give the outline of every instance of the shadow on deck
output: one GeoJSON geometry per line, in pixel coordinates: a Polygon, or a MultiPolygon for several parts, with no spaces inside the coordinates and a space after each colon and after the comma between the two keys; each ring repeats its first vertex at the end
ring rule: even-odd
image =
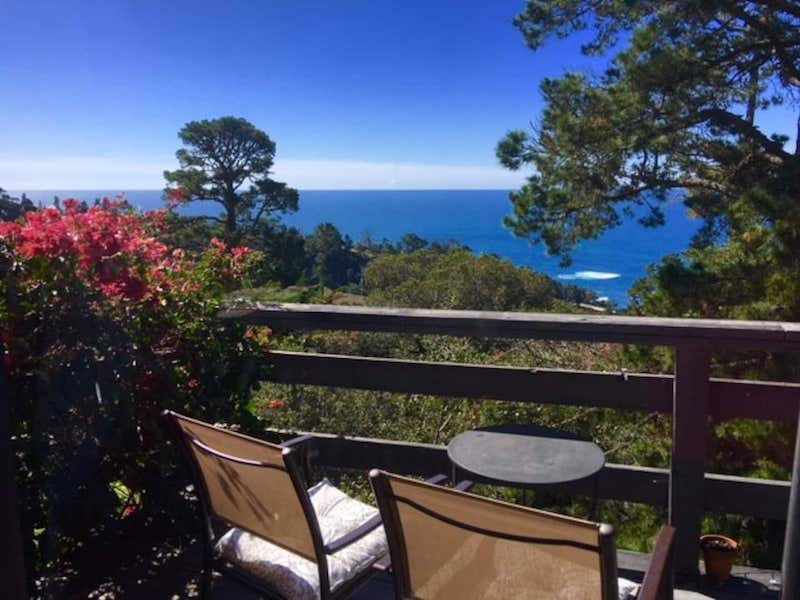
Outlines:
{"type": "MultiPolygon", "coordinates": [[[[107,581],[87,593],[71,594],[70,598],[93,598],[105,600],[124,598],[146,598],[155,600],[199,597],[198,579],[201,567],[200,543],[195,543],[180,551],[176,551],[164,559],[143,560],[119,573],[109,573],[107,581]]],[[[674,597],[679,600],[701,600],[707,598],[718,600],[739,600],[753,598],[779,599],[779,591],[775,585],[770,585],[770,580],[777,572],[747,567],[736,566],[732,579],[720,586],[702,576],[696,581],[680,582],[674,597]]],[[[393,600],[394,596],[391,575],[377,574],[364,584],[350,597],[354,600],[393,600]]],[[[618,557],[620,575],[635,581],[641,581],[649,557],[645,554],[619,550],[618,557]]],[[[235,600],[255,600],[260,597],[229,578],[216,577],[211,597],[235,600]]]]}

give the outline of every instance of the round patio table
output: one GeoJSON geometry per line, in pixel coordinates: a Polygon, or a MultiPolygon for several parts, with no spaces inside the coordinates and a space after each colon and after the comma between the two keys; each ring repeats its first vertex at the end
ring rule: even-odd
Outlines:
{"type": "MultiPolygon", "coordinates": [[[[603,450],[593,442],[566,432],[530,425],[502,425],[471,430],[460,434],[451,440],[447,448],[448,456],[454,467],[454,482],[457,470],[490,482],[525,487],[572,482],[595,476],[605,464],[605,456],[603,450]]],[[[597,479],[596,476],[592,514],[596,503],[596,491],[597,479]]]]}

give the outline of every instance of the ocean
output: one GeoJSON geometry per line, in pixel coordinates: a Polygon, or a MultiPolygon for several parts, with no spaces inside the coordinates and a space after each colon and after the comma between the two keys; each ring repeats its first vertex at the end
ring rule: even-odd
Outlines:
{"type": "MultiPolygon", "coordinates": [[[[301,191],[300,210],[283,218],[285,223],[310,234],[319,223],[329,222],[356,241],[368,236],[377,241],[384,239],[396,241],[406,233],[415,233],[428,241],[456,240],[480,254],[492,254],[547,274],[561,281],[586,287],[621,306],[627,305],[629,287],[645,274],[647,266],[659,261],[661,257],[684,250],[701,224],[688,216],[682,203],[674,200],[666,205],[667,226],[655,229],[644,228],[632,220],[596,239],[582,243],[573,256],[573,264],[567,268],[560,267],[558,258],[547,255],[545,248],[516,237],[503,225],[503,219],[512,209],[505,190],[347,191],[301,191]]],[[[113,196],[119,193],[93,190],[27,191],[28,196],[35,202],[50,203],[56,193],[61,199],[73,197],[91,202],[96,197],[113,196]]],[[[128,200],[139,209],[150,210],[164,206],[160,190],[132,190],[126,192],[128,200]]],[[[181,210],[187,214],[207,214],[215,205],[208,203],[198,203],[181,210]]]]}

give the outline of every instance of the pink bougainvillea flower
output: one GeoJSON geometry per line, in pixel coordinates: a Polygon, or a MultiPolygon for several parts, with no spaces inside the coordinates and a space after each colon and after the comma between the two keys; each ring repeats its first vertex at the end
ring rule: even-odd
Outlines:
{"type": "Polygon", "coordinates": [[[286,402],[282,400],[271,400],[268,404],[268,408],[277,410],[284,409],[288,406],[286,402]]]}
{"type": "Polygon", "coordinates": [[[65,212],[69,215],[72,215],[79,212],[81,204],[77,199],[70,198],[65,200],[63,204],[65,212]]]}
{"type": "MultiPolygon", "coordinates": [[[[70,199],[63,201],[63,210],[53,207],[28,212],[17,223],[0,223],[0,237],[23,260],[51,262],[53,275],[70,273],[89,286],[99,290],[108,298],[118,301],[153,302],[164,306],[167,302],[165,295],[174,292],[188,294],[198,291],[197,274],[185,266],[193,262],[182,249],[172,250],[155,238],[156,233],[164,230],[169,212],[165,210],[142,215],[133,211],[123,197],[113,200],[106,198],[99,204],[88,209],[78,200],[70,199]]],[[[229,248],[224,241],[215,238],[210,241],[210,254],[215,262],[213,267],[218,274],[217,279],[229,284],[241,279],[252,265],[254,252],[246,247],[229,248]]]]}
{"type": "Polygon", "coordinates": [[[254,252],[251,248],[243,246],[240,246],[232,248],[232,255],[235,260],[241,260],[252,254],[254,252]]]}
{"type": "Polygon", "coordinates": [[[0,222],[0,238],[12,239],[18,234],[22,227],[17,223],[13,222],[0,222]]]}

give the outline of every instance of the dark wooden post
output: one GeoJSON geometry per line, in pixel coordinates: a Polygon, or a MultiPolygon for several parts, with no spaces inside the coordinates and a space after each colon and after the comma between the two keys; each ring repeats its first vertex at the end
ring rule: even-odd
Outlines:
{"type": "Polygon", "coordinates": [[[786,600],[800,598],[800,552],[800,413],[798,419],[791,488],[783,552],[782,569],[782,598],[786,600]]]}
{"type": "Polygon", "coordinates": [[[3,588],[3,597],[13,600],[24,600],[28,598],[26,590],[26,578],[15,476],[15,464],[10,437],[9,396],[4,363],[3,365],[4,349],[0,344],[0,480],[3,491],[0,495],[0,539],[6,547],[7,559],[0,561],[0,584],[3,588]]]}
{"type": "Polygon", "coordinates": [[[676,571],[681,574],[690,575],[698,573],[699,545],[704,502],[704,485],[710,365],[710,351],[702,346],[681,346],[676,349],[676,358],[673,409],[673,431],[669,499],[669,523],[676,528],[675,554],[676,560],[676,571]]]}

